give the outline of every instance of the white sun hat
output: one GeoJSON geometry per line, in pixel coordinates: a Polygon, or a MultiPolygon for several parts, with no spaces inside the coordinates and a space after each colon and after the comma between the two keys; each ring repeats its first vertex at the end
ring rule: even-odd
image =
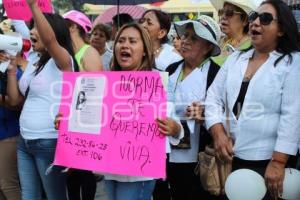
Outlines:
{"type": "MultiPolygon", "coordinates": [[[[210,1],[213,6],[217,11],[223,8],[224,4],[225,3],[229,3],[234,5],[240,8],[248,14],[252,11],[255,10],[259,6],[253,2],[249,0],[210,0],[210,1]]],[[[257,0],[260,1],[262,0],[257,0]]]]}
{"type": "Polygon", "coordinates": [[[203,39],[208,41],[214,45],[214,47],[211,53],[211,56],[216,56],[220,54],[221,50],[219,46],[219,41],[221,37],[221,32],[220,28],[218,24],[214,19],[210,17],[205,15],[201,15],[198,19],[199,20],[188,20],[177,22],[175,24],[175,28],[177,32],[177,33],[180,37],[184,34],[186,30],[186,26],[191,23],[195,32],[197,36],[203,39]]]}

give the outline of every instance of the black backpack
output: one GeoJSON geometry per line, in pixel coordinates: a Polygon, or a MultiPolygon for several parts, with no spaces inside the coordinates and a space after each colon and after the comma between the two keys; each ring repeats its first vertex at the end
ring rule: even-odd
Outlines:
{"type": "MultiPolygon", "coordinates": [[[[199,151],[204,151],[206,145],[211,144],[212,142],[212,138],[208,131],[202,124],[200,127],[200,132],[199,151]]],[[[206,92],[214,80],[220,68],[220,66],[210,59],[210,63],[211,63],[209,67],[207,79],[206,90],[206,92]]],[[[181,64],[185,61],[183,60],[182,60],[169,65],[166,69],[166,71],[169,72],[169,76],[170,76],[176,71],[180,64],[181,64]]]]}

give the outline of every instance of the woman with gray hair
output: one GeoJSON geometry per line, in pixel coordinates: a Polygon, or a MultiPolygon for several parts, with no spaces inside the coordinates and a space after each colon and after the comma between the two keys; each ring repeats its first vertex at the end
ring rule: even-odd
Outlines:
{"type": "Polygon", "coordinates": [[[181,118],[181,123],[184,129],[184,136],[179,145],[173,147],[169,157],[168,176],[171,188],[171,195],[173,200],[192,199],[209,199],[208,194],[201,189],[201,185],[199,177],[195,175],[194,170],[198,161],[198,154],[203,130],[204,132],[202,113],[203,115],[203,102],[206,96],[206,90],[212,82],[220,67],[211,60],[211,56],[216,56],[220,54],[221,50],[218,44],[221,35],[221,31],[217,23],[210,17],[202,15],[197,21],[189,20],[175,23],[175,28],[182,41],[181,55],[184,59],[169,66],[166,71],[170,73],[169,82],[169,96],[173,96],[172,98],[175,103],[176,114],[181,118]]]}

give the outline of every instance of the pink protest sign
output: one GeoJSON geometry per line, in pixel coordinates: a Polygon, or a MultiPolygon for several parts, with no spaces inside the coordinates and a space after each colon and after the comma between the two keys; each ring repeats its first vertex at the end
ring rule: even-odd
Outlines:
{"type": "MultiPolygon", "coordinates": [[[[3,4],[6,11],[8,17],[12,19],[15,19],[29,21],[32,17],[32,15],[30,9],[27,4],[26,0],[3,0],[3,4]]],[[[37,3],[42,12],[47,13],[52,13],[53,9],[52,8],[51,0],[37,0],[37,3]]]]}
{"type": "Polygon", "coordinates": [[[63,75],[63,86],[62,98],[60,108],[63,118],[60,123],[59,134],[54,164],[74,168],[89,170],[106,173],[137,176],[141,176],[157,178],[165,178],[166,145],[165,138],[159,131],[155,119],[158,117],[166,118],[166,86],[164,77],[168,77],[165,73],[153,72],[113,72],[91,73],[74,73],[68,72],[63,75]]]}

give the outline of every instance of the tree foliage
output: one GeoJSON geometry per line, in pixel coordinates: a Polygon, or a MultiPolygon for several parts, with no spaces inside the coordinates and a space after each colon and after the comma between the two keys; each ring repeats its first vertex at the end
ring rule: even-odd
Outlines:
{"type": "Polygon", "coordinates": [[[81,2],[77,0],[52,0],[52,2],[54,6],[55,10],[69,10],[73,9],[77,10],[81,10],[82,6],[81,2]]]}

